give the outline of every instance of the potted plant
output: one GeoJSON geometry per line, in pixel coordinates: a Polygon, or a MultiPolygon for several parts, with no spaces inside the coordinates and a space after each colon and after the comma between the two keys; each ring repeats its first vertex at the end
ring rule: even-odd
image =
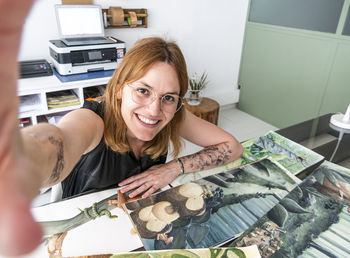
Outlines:
{"type": "Polygon", "coordinates": [[[198,105],[201,103],[202,95],[202,90],[207,86],[209,82],[207,79],[207,73],[205,72],[204,71],[200,77],[199,78],[195,72],[194,76],[189,79],[189,87],[188,91],[189,93],[188,97],[187,102],[189,105],[198,105]]]}

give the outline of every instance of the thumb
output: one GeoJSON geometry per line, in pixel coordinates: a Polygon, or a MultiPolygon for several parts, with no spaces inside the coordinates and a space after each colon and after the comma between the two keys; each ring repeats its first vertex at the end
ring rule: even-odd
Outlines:
{"type": "Polygon", "coordinates": [[[17,192],[13,192],[13,195],[1,196],[0,201],[1,212],[0,215],[0,254],[8,256],[18,256],[32,251],[41,241],[42,231],[39,225],[34,220],[30,211],[30,201],[26,197],[22,196],[17,192]]]}

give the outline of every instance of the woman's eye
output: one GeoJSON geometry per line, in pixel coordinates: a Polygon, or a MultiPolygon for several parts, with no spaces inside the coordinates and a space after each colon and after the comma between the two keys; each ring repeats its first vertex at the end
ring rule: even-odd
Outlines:
{"type": "Polygon", "coordinates": [[[144,95],[149,95],[149,90],[145,88],[137,88],[136,90],[139,94],[144,95]]]}
{"type": "Polygon", "coordinates": [[[174,103],[175,101],[175,97],[170,95],[165,95],[163,98],[166,103],[174,103]]]}

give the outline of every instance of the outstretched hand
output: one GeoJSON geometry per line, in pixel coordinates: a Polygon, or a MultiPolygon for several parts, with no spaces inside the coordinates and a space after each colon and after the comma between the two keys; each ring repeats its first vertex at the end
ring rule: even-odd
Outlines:
{"type": "Polygon", "coordinates": [[[181,172],[177,163],[173,161],[165,164],[153,166],[144,172],[126,179],[119,183],[119,186],[126,186],[120,191],[123,193],[136,189],[131,193],[129,195],[130,199],[142,193],[142,198],[148,197],[157,190],[162,188],[166,186],[174,180],[181,172]]]}
{"type": "Polygon", "coordinates": [[[37,186],[29,175],[27,166],[21,156],[21,139],[20,141],[17,119],[18,100],[16,94],[16,85],[18,76],[17,71],[17,55],[24,21],[33,1],[34,0],[0,0],[0,94],[2,97],[0,104],[0,205],[1,209],[0,214],[0,255],[19,255],[30,251],[36,247],[41,239],[41,229],[34,221],[31,215],[30,210],[31,199],[36,195],[34,190],[37,186]]]}
{"type": "Polygon", "coordinates": [[[36,193],[31,190],[39,187],[33,184],[35,179],[29,177],[24,173],[26,170],[21,161],[12,157],[10,155],[6,155],[5,160],[0,160],[0,205],[1,209],[0,214],[0,254],[13,256],[14,255],[19,255],[30,252],[32,250],[40,243],[42,234],[41,228],[39,226],[34,220],[30,212],[31,199],[36,193]]]}

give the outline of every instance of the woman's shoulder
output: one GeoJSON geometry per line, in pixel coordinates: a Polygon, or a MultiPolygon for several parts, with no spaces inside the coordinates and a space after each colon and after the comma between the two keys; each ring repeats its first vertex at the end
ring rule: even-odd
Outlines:
{"type": "Polygon", "coordinates": [[[98,115],[103,119],[104,111],[104,105],[102,101],[96,101],[92,100],[90,101],[85,101],[82,108],[88,109],[92,111],[98,115]]]}

